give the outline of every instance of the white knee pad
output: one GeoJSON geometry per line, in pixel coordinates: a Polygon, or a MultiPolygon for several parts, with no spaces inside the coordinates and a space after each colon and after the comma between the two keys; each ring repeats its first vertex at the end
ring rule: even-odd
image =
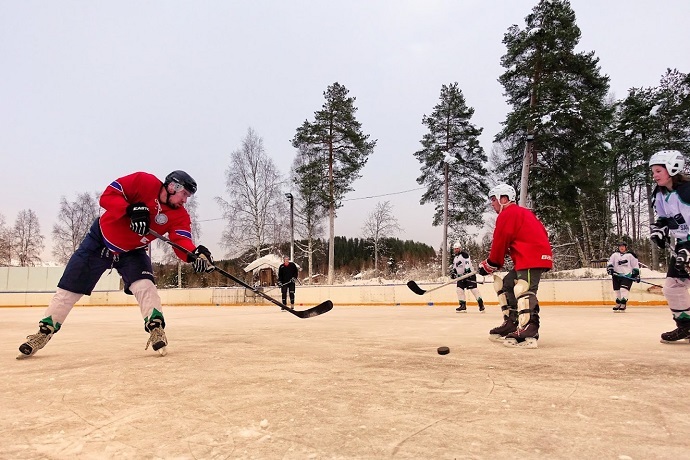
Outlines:
{"type": "Polygon", "coordinates": [[[503,279],[498,276],[494,276],[493,286],[497,295],[499,304],[502,306],[508,305],[507,299],[503,290],[503,279]]]}
{"type": "Polygon", "coordinates": [[[465,301],[466,298],[465,295],[464,289],[457,287],[456,288],[457,296],[459,301],[465,301]]]}
{"type": "Polygon", "coordinates": [[[150,317],[154,309],[155,309],[162,313],[161,300],[154,283],[150,280],[146,279],[142,279],[136,281],[130,285],[130,290],[134,295],[139,305],[142,316],[145,319],[150,317]]]}
{"type": "Polygon", "coordinates": [[[52,317],[53,322],[56,323],[63,324],[74,305],[84,294],[76,293],[59,288],[57,288],[56,292],[52,298],[45,312],[45,317],[52,317]]]}
{"type": "Polygon", "coordinates": [[[690,304],[690,294],[687,292],[690,287],[690,280],[678,278],[669,278],[666,278],[663,288],[663,293],[666,298],[668,305],[671,310],[685,310],[690,304]]]}
{"type": "Polygon", "coordinates": [[[536,296],[533,292],[529,291],[529,283],[521,279],[517,279],[514,292],[517,299],[518,309],[518,323],[520,327],[525,327],[531,318],[531,311],[530,307],[532,303],[536,301],[536,296]]]}

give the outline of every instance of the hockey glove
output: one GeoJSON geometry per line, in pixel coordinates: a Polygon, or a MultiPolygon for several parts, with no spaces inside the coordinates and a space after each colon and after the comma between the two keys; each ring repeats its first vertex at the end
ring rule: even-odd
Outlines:
{"type": "Polygon", "coordinates": [[[650,226],[650,238],[660,249],[664,249],[669,235],[669,230],[667,226],[664,226],[661,220],[657,220],[657,222],[650,226]]]}
{"type": "Polygon", "coordinates": [[[193,268],[196,273],[208,272],[212,272],[215,268],[213,265],[213,259],[211,253],[204,245],[200,245],[194,250],[193,254],[197,257],[192,261],[193,268]]]}
{"type": "Polygon", "coordinates": [[[452,268],[449,273],[451,279],[453,279],[457,278],[457,272],[455,268],[452,268]]]}
{"type": "Polygon", "coordinates": [[[149,209],[145,203],[137,202],[139,203],[130,204],[126,210],[126,215],[130,217],[130,226],[131,230],[139,235],[143,236],[148,233],[150,225],[150,216],[149,209]]]}
{"type": "Polygon", "coordinates": [[[493,274],[493,272],[499,269],[500,267],[492,263],[487,259],[486,259],[479,263],[478,270],[479,275],[483,276],[487,276],[493,274]]]}
{"type": "Polygon", "coordinates": [[[607,274],[613,276],[615,272],[614,269],[615,268],[611,265],[608,265],[607,268],[607,274]]]}
{"type": "Polygon", "coordinates": [[[634,281],[638,283],[641,281],[640,272],[640,270],[636,268],[635,267],[632,271],[631,276],[633,280],[634,281]]]}
{"type": "Polygon", "coordinates": [[[467,274],[472,272],[472,269],[470,267],[466,267],[468,268],[465,268],[464,273],[467,274]]]}
{"type": "Polygon", "coordinates": [[[679,271],[686,271],[687,266],[690,262],[690,250],[684,248],[677,251],[675,263],[675,268],[679,271]]]}

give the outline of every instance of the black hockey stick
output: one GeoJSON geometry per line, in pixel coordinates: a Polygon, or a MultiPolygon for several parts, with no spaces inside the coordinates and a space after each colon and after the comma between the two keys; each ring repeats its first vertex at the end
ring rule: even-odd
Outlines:
{"type": "MultiPolygon", "coordinates": [[[[246,283],[240,279],[218,267],[213,266],[213,269],[238,284],[248,289],[286,311],[300,318],[308,318],[320,315],[329,311],[333,308],[333,304],[329,299],[316,306],[306,310],[298,311],[291,309],[285,305],[254,287],[246,283]]],[[[148,230],[151,235],[165,242],[183,252],[189,256],[193,260],[197,259],[197,256],[183,247],[173,242],[166,237],[159,234],[152,230],[148,230]]]]}
{"type": "Polygon", "coordinates": [[[424,290],[420,288],[416,282],[411,280],[407,282],[407,285],[415,294],[422,295],[436,290],[451,284],[453,284],[460,280],[468,278],[477,274],[473,271],[460,277],[453,279],[452,280],[434,288],[428,290],[424,290]]]}
{"type": "Polygon", "coordinates": [[[652,285],[653,286],[658,287],[663,289],[663,286],[653,283],[645,281],[640,279],[640,280],[616,273],[614,273],[614,275],[620,278],[629,279],[635,282],[639,282],[652,285]]]}

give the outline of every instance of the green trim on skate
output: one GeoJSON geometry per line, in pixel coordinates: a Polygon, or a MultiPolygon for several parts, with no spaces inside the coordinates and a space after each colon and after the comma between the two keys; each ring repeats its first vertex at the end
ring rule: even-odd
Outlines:
{"type": "Polygon", "coordinates": [[[43,324],[48,325],[52,328],[53,328],[53,333],[57,333],[60,329],[62,324],[58,322],[53,322],[52,316],[49,316],[39,321],[39,324],[43,324]]]}
{"type": "Polygon", "coordinates": [[[674,319],[679,319],[690,320],[690,314],[687,312],[689,311],[683,311],[674,319]]]}

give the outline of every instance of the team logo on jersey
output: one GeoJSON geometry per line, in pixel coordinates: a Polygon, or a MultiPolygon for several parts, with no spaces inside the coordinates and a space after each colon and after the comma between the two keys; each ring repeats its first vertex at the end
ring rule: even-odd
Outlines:
{"type": "Polygon", "coordinates": [[[167,223],[168,221],[168,219],[166,215],[164,214],[157,214],[155,218],[155,222],[159,225],[163,225],[167,223]]]}

